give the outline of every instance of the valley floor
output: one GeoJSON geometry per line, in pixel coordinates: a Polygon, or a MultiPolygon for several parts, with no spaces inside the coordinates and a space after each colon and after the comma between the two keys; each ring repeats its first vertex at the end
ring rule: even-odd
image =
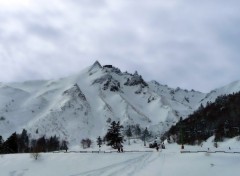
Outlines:
{"type": "Polygon", "coordinates": [[[159,152],[155,151],[151,152],[113,153],[55,153],[47,153],[41,154],[41,157],[37,161],[30,157],[30,154],[25,154],[3,155],[0,156],[0,175],[3,176],[215,176],[213,175],[222,176],[234,176],[239,174],[240,154],[220,153],[212,153],[208,154],[204,153],[191,153],[181,154],[178,146],[172,145],[174,146],[168,146],[168,149],[159,152]]]}

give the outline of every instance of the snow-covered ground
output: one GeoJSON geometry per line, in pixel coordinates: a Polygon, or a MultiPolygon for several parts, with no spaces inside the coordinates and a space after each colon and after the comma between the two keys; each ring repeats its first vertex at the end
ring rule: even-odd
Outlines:
{"type": "MultiPolygon", "coordinates": [[[[239,174],[240,154],[234,153],[212,153],[208,154],[204,153],[180,153],[180,146],[175,144],[167,144],[165,150],[148,152],[100,153],[42,153],[40,158],[37,161],[30,157],[30,154],[1,155],[0,160],[0,175],[3,176],[112,176],[183,176],[211,176],[215,175],[220,176],[234,176],[239,174]]],[[[229,145],[236,150],[240,151],[240,142],[235,139],[232,139],[220,144],[219,150],[229,151],[229,145]]],[[[203,147],[189,146],[185,146],[185,150],[198,150],[201,148],[210,148],[210,150],[215,150],[211,142],[207,141],[203,147]]],[[[133,145],[123,147],[127,150],[137,149],[142,150],[144,147],[138,144],[131,144],[133,145]]]]}

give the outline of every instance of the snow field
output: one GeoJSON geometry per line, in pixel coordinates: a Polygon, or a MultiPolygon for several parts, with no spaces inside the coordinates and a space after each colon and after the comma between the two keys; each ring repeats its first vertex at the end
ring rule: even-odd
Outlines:
{"type": "Polygon", "coordinates": [[[168,149],[157,152],[153,150],[153,152],[111,153],[58,153],[41,153],[39,160],[35,160],[28,154],[2,155],[0,158],[0,164],[1,176],[70,176],[147,176],[211,176],[215,175],[222,176],[229,176],[238,175],[239,171],[240,158],[240,154],[211,153],[210,155],[206,155],[206,153],[182,154],[180,152],[177,145],[173,145],[168,149]]]}

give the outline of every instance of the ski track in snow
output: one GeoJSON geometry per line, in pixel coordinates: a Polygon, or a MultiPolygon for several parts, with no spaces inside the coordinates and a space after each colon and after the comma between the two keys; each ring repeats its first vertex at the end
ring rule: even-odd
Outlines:
{"type": "Polygon", "coordinates": [[[10,172],[9,175],[10,176],[23,176],[26,174],[24,173],[28,171],[28,169],[24,169],[24,170],[18,172],[15,170],[10,172]]]}
{"type": "Polygon", "coordinates": [[[152,157],[155,155],[152,153],[146,153],[142,155],[135,158],[131,159],[118,163],[113,164],[106,167],[86,172],[70,175],[68,176],[119,176],[117,175],[122,176],[124,175],[129,176],[138,175],[137,173],[140,171],[150,163],[156,160],[159,156],[159,155],[152,157]]]}
{"type": "Polygon", "coordinates": [[[165,162],[165,156],[166,158],[165,154],[162,154],[162,160],[160,165],[161,165],[160,173],[159,176],[163,176],[163,170],[165,162]]]}

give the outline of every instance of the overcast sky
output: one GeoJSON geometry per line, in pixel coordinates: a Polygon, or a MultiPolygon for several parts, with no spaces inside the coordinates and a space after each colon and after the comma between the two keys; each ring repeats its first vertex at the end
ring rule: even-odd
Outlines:
{"type": "Polygon", "coordinates": [[[133,72],[137,70],[146,81],[154,80],[172,87],[179,87],[206,92],[236,80],[240,80],[240,0],[234,0],[107,0],[0,0],[0,82],[24,81],[25,80],[58,78],[75,73],[92,64],[97,60],[102,64],[111,64],[119,68],[123,71],[133,72]]]}

